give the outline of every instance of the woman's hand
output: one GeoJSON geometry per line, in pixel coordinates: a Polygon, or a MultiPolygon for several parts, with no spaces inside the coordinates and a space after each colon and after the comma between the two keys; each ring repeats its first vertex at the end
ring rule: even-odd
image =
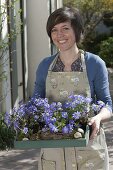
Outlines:
{"type": "Polygon", "coordinates": [[[94,137],[96,137],[100,129],[100,123],[105,121],[109,119],[110,118],[112,114],[108,108],[107,107],[103,107],[105,108],[102,108],[100,112],[95,116],[90,119],[88,124],[92,126],[92,132],[90,138],[90,140],[94,139],[94,137]]]}
{"type": "Polygon", "coordinates": [[[99,116],[95,116],[91,118],[88,124],[88,125],[92,126],[92,132],[90,138],[90,140],[94,139],[97,135],[99,131],[100,127],[100,120],[99,116]]]}

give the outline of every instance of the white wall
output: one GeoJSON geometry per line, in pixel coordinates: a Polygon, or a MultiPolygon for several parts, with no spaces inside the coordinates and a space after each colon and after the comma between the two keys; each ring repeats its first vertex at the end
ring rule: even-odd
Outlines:
{"type": "MultiPolygon", "coordinates": [[[[3,53],[4,57],[2,58],[1,56],[0,61],[0,75],[4,76],[3,75],[2,73],[5,72],[6,78],[8,79],[2,78],[4,79],[0,80],[0,112],[3,111],[1,112],[9,111],[9,110],[11,107],[11,92],[10,88],[11,90],[10,83],[10,73],[9,58],[9,51],[7,50],[3,53]]],[[[8,31],[7,26],[7,20],[5,15],[4,17],[5,19],[3,23],[3,28],[1,32],[1,33],[0,37],[2,41],[3,39],[5,43],[5,40],[7,43],[7,35],[8,31]]],[[[4,7],[5,1],[5,0],[1,0],[0,3],[0,5],[3,5],[4,7]]],[[[2,51],[0,51],[0,56],[2,55],[2,51]]],[[[1,9],[0,10],[5,10],[3,9],[5,8],[1,9]]],[[[5,9],[6,11],[6,8],[5,9]]]]}
{"type": "MultiPolygon", "coordinates": [[[[46,32],[46,25],[47,19],[49,15],[49,4],[50,0],[26,0],[26,5],[27,17],[26,15],[27,21],[27,45],[28,67],[28,83],[27,81],[28,87],[28,97],[32,95],[34,87],[35,78],[36,74],[36,70],[38,66],[38,65],[42,59],[50,55],[51,51],[50,46],[50,42],[48,36],[46,32]]],[[[51,8],[53,12],[56,8],[58,8],[62,6],[62,0],[51,0],[51,8]]]]}
{"type": "MultiPolygon", "coordinates": [[[[21,37],[21,33],[19,33],[16,39],[16,48],[17,62],[17,69],[18,83],[18,95],[16,103],[17,101],[17,103],[21,100],[23,99],[23,80],[22,73],[23,75],[22,68],[22,50],[21,37]]],[[[16,25],[17,25],[19,30],[21,31],[21,25],[18,25],[18,23],[19,23],[21,19],[20,20],[20,15],[16,15],[16,25]]],[[[20,3],[16,3],[15,6],[16,4],[15,9],[16,13],[20,8],[20,3]]]]}
{"type": "Polygon", "coordinates": [[[32,95],[33,90],[34,86],[35,76],[36,69],[40,61],[47,56],[50,55],[50,48],[49,39],[46,32],[46,22],[49,14],[48,3],[50,1],[46,0],[28,0],[26,1],[27,9],[26,7],[27,13],[27,42],[28,52],[27,50],[28,56],[28,84],[29,96],[32,95]]]}

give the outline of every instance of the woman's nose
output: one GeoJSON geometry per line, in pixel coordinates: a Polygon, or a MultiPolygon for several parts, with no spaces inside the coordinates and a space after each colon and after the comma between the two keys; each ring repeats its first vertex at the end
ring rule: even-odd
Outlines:
{"type": "Polygon", "coordinates": [[[63,31],[62,30],[58,30],[57,35],[58,37],[63,36],[63,31]]]}

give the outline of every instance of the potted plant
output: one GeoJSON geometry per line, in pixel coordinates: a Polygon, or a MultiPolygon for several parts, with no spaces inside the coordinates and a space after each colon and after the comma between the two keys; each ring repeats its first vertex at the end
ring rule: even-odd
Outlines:
{"type": "Polygon", "coordinates": [[[53,147],[70,146],[69,142],[72,142],[71,146],[86,146],[87,142],[88,142],[85,135],[89,133],[87,127],[88,120],[90,116],[90,113],[95,111],[97,112],[105,105],[102,101],[98,101],[97,104],[92,103],[92,99],[88,97],[84,97],[83,95],[73,95],[72,93],[64,103],[59,102],[55,102],[49,103],[48,98],[43,98],[45,99],[35,97],[30,99],[27,103],[24,103],[20,102],[18,108],[13,108],[12,112],[10,113],[6,113],[4,118],[6,123],[8,127],[13,127],[16,133],[16,143],[14,144],[19,144],[19,148],[21,143],[23,143],[23,147],[27,146],[28,143],[29,147],[53,147]]]}

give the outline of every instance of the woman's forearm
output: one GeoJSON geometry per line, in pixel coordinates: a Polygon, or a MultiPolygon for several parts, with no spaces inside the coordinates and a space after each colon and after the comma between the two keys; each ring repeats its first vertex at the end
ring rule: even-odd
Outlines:
{"type": "Polygon", "coordinates": [[[100,113],[96,115],[97,119],[100,119],[101,122],[102,120],[102,122],[107,120],[107,119],[111,118],[112,114],[108,108],[104,107],[105,108],[102,108],[100,112],[98,112],[100,113]]]}

